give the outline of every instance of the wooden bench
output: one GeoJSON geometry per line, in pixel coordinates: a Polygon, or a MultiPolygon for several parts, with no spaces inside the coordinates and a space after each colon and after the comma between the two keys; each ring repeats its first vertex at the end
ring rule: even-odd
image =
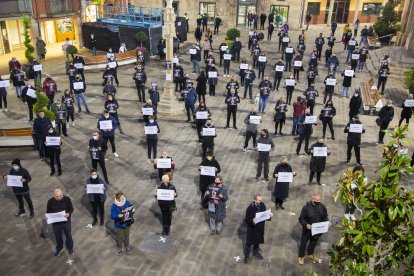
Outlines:
{"type": "Polygon", "coordinates": [[[375,111],[379,111],[383,105],[381,99],[382,98],[379,92],[374,84],[374,81],[375,80],[371,79],[367,82],[361,82],[360,92],[362,97],[363,105],[364,112],[368,113],[369,115],[373,115],[375,111]]]}
{"type": "Polygon", "coordinates": [[[377,35],[373,36],[368,36],[367,38],[368,48],[372,48],[374,49],[379,48],[381,47],[381,43],[379,42],[378,37],[377,35]]]}
{"type": "Polygon", "coordinates": [[[30,128],[16,128],[12,129],[0,129],[0,147],[4,147],[25,146],[35,146],[34,140],[32,134],[32,129],[30,128]]]}
{"type": "MultiPolygon", "coordinates": [[[[83,58],[85,62],[84,70],[88,70],[95,69],[106,68],[107,62],[107,60],[106,55],[100,55],[96,56],[84,56],[83,58]]],[[[135,63],[136,61],[136,52],[135,50],[131,50],[123,53],[117,53],[115,54],[116,58],[116,60],[119,66],[129,64],[135,63]]]]}

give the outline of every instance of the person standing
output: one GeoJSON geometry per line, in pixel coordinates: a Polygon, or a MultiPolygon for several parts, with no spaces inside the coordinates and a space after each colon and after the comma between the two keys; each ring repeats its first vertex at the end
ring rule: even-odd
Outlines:
{"type": "Polygon", "coordinates": [[[214,34],[218,34],[219,32],[219,28],[222,22],[222,20],[219,16],[218,13],[214,20],[214,34]]]}
{"type": "Polygon", "coordinates": [[[390,74],[390,69],[389,71],[388,63],[384,63],[378,72],[378,81],[377,88],[379,91],[381,87],[381,95],[383,95],[384,94],[385,86],[387,79],[390,74]]]}
{"type": "Polygon", "coordinates": [[[135,212],[133,205],[126,199],[125,195],[121,192],[117,192],[114,197],[114,201],[111,206],[111,219],[114,220],[115,232],[115,239],[117,247],[117,255],[119,256],[123,254],[123,247],[125,247],[125,253],[128,254],[132,253],[129,242],[130,230],[131,226],[134,222],[133,215],[135,212]]]}
{"type": "Polygon", "coordinates": [[[208,206],[208,214],[209,218],[210,234],[213,235],[215,234],[220,235],[223,222],[226,217],[226,203],[228,200],[228,192],[227,187],[224,186],[222,178],[220,175],[216,175],[215,180],[207,189],[204,196],[204,201],[206,201],[208,206]]]}
{"type": "Polygon", "coordinates": [[[259,86],[260,94],[259,108],[259,112],[264,114],[266,112],[264,112],[269,96],[272,89],[272,83],[269,81],[267,76],[260,82],[259,86]]]}
{"type": "Polygon", "coordinates": [[[331,154],[329,147],[325,144],[324,143],[324,139],[321,137],[319,137],[317,142],[310,147],[307,154],[312,155],[310,162],[310,173],[308,185],[311,185],[313,178],[316,172],[316,176],[318,185],[322,185],[321,182],[321,174],[325,171],[326,161],[327,156],[331,154]],[[317,148],[326,148],[326,155],[321,154],[317,154],[317,148]]]}
{"type": "Polygon", "coordinates": [[[307,249],[307,254],[309,259],[315,263],[319,262],[319,258],[314,255],[314,250],[317,244],[319,237],[323,234],[312,235],[311,228],[312,230],[312,224],[322,222],[329,221],[329,219],[326,207],[321,203],[321,196],[318,194],[314,194],[311,201],[307,202],[302,209],[301,214],[299,218],[299,222],[302,226],[302,231],[301,240],[299,248],[299,256],[298,261],[299,265],[303,265],[305,255],[306,247],[309,241],[307,249]]]}
{"type": "Polygon", "coordinates": [[[345,97],[349,98],[349,91],[352,84],[352,78],[355,78],[355,74],[353,70],[351,70],[351,66],[348,66],[346,70],[343,71],[341,75],[344,76],[342,87],[341,97],[347,96],[345,97]],[[348,71],[349,74],[348,75],[344,74],[348,71]]]}
{"type": "Polygon", "coordinates": [[[309,25],[312,18],[311,14],[308,12],[306,15],[305,19],[306,23],[306,32],[309,28],[309,25]]]}
{"type": "Polygon", "coordinates": [[[263,12],[262,12],[260,16],[260,29],[263,30],[264,30],[265,22],[267,18],[266,14],[263,12]]]}
{"type": "Polygon", "coordinates": [[[106,182],[109,186],[109,181],[108,179],[107,172],[105,164],[105,158],[106,150],[108,149],[106,143],[103,138],[100,137],[100,132],[98,131],[94,131],[92,137],[93,138],[89,140],[89,144],[88,149],[89,150],[92,163],[92,168],[96,170],[97,170],[97,168],[98,162],[100,166],[106,182]]]}
{"type": "Polygon", "coordinates": [[[336,80],[336,79],[333,72],[329,72],[329,75],[325,78],[324,82],[325,86],[324,97],[323,103],[325,104],[327,99],[331,101],[332,100],[332,96],[334,92],[335,88],[336,80]],[[335,80],[335,84],[329,83],[328,83],[327,79],[333,79],[335,80]]]}
{"type": "Polygon", "coordinates": [[[237,129],[236,123],[237,111],[237,107],[240,102],[240,98],[238,94],[234,88],[232,88],[230,89],[230,93],[228,93],[226,97],[225,102],[227,105],[227,119],[226,128],[229,128],[230,118],[232,115],[233,119],[233,128],[236,129],[237,129]]]}
{"type": "Polygon", "coordinates": [[[354,149],[355,155],[357,163],[357,165],[362,165],[360,156],[360,152],[361,138],[362,133],[365,133],[365,129],[362,127],[362,132],[360,132],[350,131],[350,125],[352,124],[357,125],[363,125],[362,124],[359,119],[359,115],[354,115],[352,119],[346,126],[344,130],[344,133],[348,133],[347,138],[347,165],[351,164],[350,163],[352,153],[351,152],[353,147],[354,149]]]}
{"type": "Polygon", "coordinates": [[[83,80],[86,81],[86,79],[84,75],[84,68],[85,62],[83,58],[84,57],[79,56],[79,54],[75,54],[73,61],[73,64],[77,70],[77,73],[80,74],[83,80]]]}
{"type": "Polygon", "coordinates": [[[217,133],[215,130],[215,135],[204,135],[203,132],[204,129],[212,129],[216,130],[215,126],[213,125],[211,117],[209,117],[206,122],[206,123],[202,128],[201,132],[202,138],[202,156],[203,160],[206,156],[206,154],[209,150],[210,151],[214,153],[214,140],[216,136],[217,138],[217,133]]]}
{"type": "MultiPolygon", "coordinates": [[[[178,195],[178,194],[174,185],[170,183],[170,180],[167,174],[162,176],[162,181],[161,185],[159,185],[157,189],[164,190],[170,190],[174,191],[174,199],[172,200],[162,200],[158,199],[158,204],[161,211],[163,227],[163,230],[162,235],[169,235],[170,233],[171,224],[172,220],[172,213],[177,209],[175,199],[178,195]]],[[[157,198],[157,194],[155,197],[157,198]]]]}
{"type": "MultiPolygon", "coordinates": [[[[14,215],[17,217],[25,217],[25,211],[23,197],[24,197],[28,205],[30,213],[30,218],[34,218],[34,209],[32,201],[30,195],[30,189],[28,184],[32,179],[29,173],[26,169],[22,167],[20,159],[16,158],[11,163],[12,167],[9,172],[9,175],[14,176],[21,176],[20,180],[22,183],[22,187],[12,186],[13,193],[18,201],[19,207],[19,211],[14,215]]],[[[7,183],[7,175],[3,175],[3,180],[7,183]]]]}
{"type": "Polygon", "coordinates": [[[73,95],[70,91],[69,89],[65,89],[64,94],[62,97],[61,101],[61,103],[62,101],[66,108],[66,124],[68,129],[69,127],[69,119],[73,120],[72,121],[72,126],[75,126],[74,117],[74,103],[75,101],[73,95]]]}
{"type": "Polygon", "coordinates": [[[234,59],[235,61],[240,62],[240,52],[242,48],[242,44],[239,38],[240,37],[236,37],[236,39],[233,45],[234,55],[234,59]]]}
{"type": "Polygon", "coordinates": [[[331,140],[335,140],[334,130],[333,125],[333,118],[336,114],[336,109],[333,104],[332,100],[328,100],[322,109],[321,112],[319,116],[322,122],[323,128],[323,139],[325,139],[326,129],[329,125],[329,129],[331,134],[331,140]]]}
{"type": "Polygon", "coordinates": [[[335,33],[337,28],[337,24],[336,21],[333,21],[331,24],[331,31],[334,36],[335,33]]]}
{"type": "Polygon", "coordinates": [[[223,40],[223,42],[219,45],[219,49],[220,63],[220,67],[222,66],[222,62],[223,62],[224,55],[226,52],[228,48],[228,47],[227,43],[223,40]]]}
{"type": "Polygon", "coordinates": [[[303,59],[301,55],[299,54],[297,54],[293,61],[294,65],[294,79],[295,77],[296,81],[299,81],[299,74],[300,72],[303,68],[302,63],[303,65],[303,59]]]}
{"type": "Polygon", "coordinates": [[[10,80],[12,80],[13,85],[15,88],[16,95],[20,100],[22,92],[22,88],[25,84],[24,79],[25,79],[25,75],[23,71],[22,71],[16,67],[12,69],[10,75],[10,80]]]}
{"type": "Polygon", "coordinates": [[[67,112],[66,105],[62,104],[60,99],[57,99],[57,101],[51,105],[51,110],[55,116],[55,124],[58,131],[58,133],[56,133],[60,136],[63,133],[64,136],[67,137],[67,127],[66,122],[67,112]]]}
{"type": "Polygon", "coordinates": [[[173,81],[175,84],[175,92],[179,92],[183,89],[183,85],[184,71],[180,63],[177,63],[173,70],[173,81]]]}
{"type": "Polygon", "coordinates": [[[268,27],[268,33],[267,40],[268,42],[271,41],[273,32],[274,32],[275,27],[274,26],[271,22],[268,27]]]}
{"type": "Polygon", "coordinates": [[[218,83],[218,71],[214,64],[212,64],[209,69],[208,73],[209,94],[211,96],[215,96],[215,90],[218,83]],[[209,73],[216,73],[216,76],[210,76],[211,74],[209,73]]]}
{"type": "Polygon", "coordinates": [[[172,158],[173,157],[168,156],[168,153],[166,149],[163,149],[162,154],[158,159],[171,159],[171,167],[169,168],[156,168],[158,167],[157,163],[157,159],[154,159],[153,165],[154,169],[158,169],[159,179],[162,180],[162,176],[165,175],[169,175],[169,176],[172,181],[173,177],[173,171],[175,167],[175,164],[172,158]]]}
{"type": "Polygon", "coordinates": [[[297,83],[295,80],[294,76],[291,74],[289,78],[286,79],[286,102],[289,106],[291,104],[292,96],[293,96],[293,92],[297,83]],[[288,83],[288,79],[290,82],[292,83],[288,83]]]}
{"type": "Polygon", "coordinates": [[[310,113],[311,114],[313,114],[314,107],[315,105],[316,99],[319,95],[318,91],[316,90],[315,85],[314,83],[311,83],[310,87],[309,87],[305,90],[303,94],[306,98],[306,105],[308,109],[309,107],[310,113]]]}
{"type": "Polygon", "coordinates": [[[90,37],[91,37],[90,41],[92,50],[92,56],[96,56],[96,44],[97,42],[95,38],[94,39],[94,34],[91,34],[90,37]]]}
{"type": "MultiPolygon", "coordinates": [[[[246,211],[245,220],[247,226],[247,230],[246,241],[244,249],[244,262],[246,265],[249,261],[249,258],[251,250],[251,246],[253,245],[253,255],[260,260],[264,258],[261,252],[260,248],[260,244],[264,244],[265,221],[260,222],[256,222],[256,213],[266,211],[266,205],[262,201],[262,196],[259,194],[254,195],[254,200],[248,207],[246,211]]],[[[270,221],[273,215],[271,212],[268,221],[270,221]]]]}
{"type": "MultiPolygon", "coordinates": [[[[146,134],[147,150],[147,154],[149,162],[150,164],[151,160],[151,151],[153,154],[153,158],[156,159],[157,157],[157,153],[158,135],[156,134],[146,134]]],[[[149,120],[145,125],[145,127],[156,127],[157,129],[157,133],[160,133],[160,129],[158,124],[155,120],[153,115],[149,116],[149,120]]]]}
{"type": "Polygon", "coordinates": [[[45,157],[45,146],[44,143],[46,134],[47,135],[48,131],[48,127],[52,125],[52,124],[49,118],[45,117],[45,114],[44,110],[39,110],[38,114],[38,118],[35,119],[33,125],[32,132],[35,138],[36,145],[38,150],[41,161],[43,161],[45,157]]]}
{"type": "Polygon", "coordinates": [[[247,90],[249,90],[249,94],[250,100],[253,100],[252,95],[252,89],[253,83],[256,77],[255,71],[253,69],[251,65],[250,64],[248,69],[244,71],[243,76],[243,77],[245,84],[244,83],[245,87],[244,94],[243,98],[246,99],[247,94],[247,90]]]}
{"type": "Polygon", "coordinates": [[[145,103],[145,84],[147,80],[146,72],[144,71],[142,67],[138,67],[140,68],[137,68],[133,78],[135,80],[135,84],[139,99],[138,102],[142,102],[141,101],[145,103]]]}
{"type": "Polygon", "coordinates": [[[273,174],[273,178],[276,178],[276,181],[274,190],[273,194],[275,198],[276,210],[280,209],[284,210],[285,208],[283,206],[283,202],[289,195],[289,186],[290,182],[280,182],[279,179],[279,174],[282,173],[292,173],[292,177],[296,175],[296,172],[294,172],[291,166],[288,162],[288,160],[287,156],[282,156],[280,160],[280,162],[275,168],[273,174]]]}
{"type": "Polygon", "coordinates": [[[46,137],[58,137],[60,136],[51,125],[49,126],[48,127],[48,133],[45,138],[45,141],[43,142],[46,146],[46,148],[45,152],[47,157],[49,157],[50,161],[50,165],[51,171],[50,176],[53,176],[55,173],[55,161],[56,161],[58,173],[59,177],[62,173],[62,169],[60,157],[61,151],[61,146],[62,142],[60,140],[60,145],[47,145],[46,142],[46,137]]]}
{"type": "Polygon", "coordinates": [[[381,108],[377,118],[376,121],[377,124],[380,128],[378,136],[378,140],[377,144],[384,144],[384,140],[385,132],[387,129],[394,116],[394,108],[392,105],[392,101],[388,99],[386,105],[381,108]]]}
{"type": "Polygon", "coordinates": [[[199,46],[199,43],[195,44],[194,44],[192,48],[196,50],[195,54],[190,54],[190,58],[192,63],[193,69],[193,73],[195,73],[199,74],[200,72],[200,68],[201,54],[201,50],[199,46]]]}
{"type": "Polygon", "coordinates": [[[195,103],[197,102],[197,98],[196,89],[191,85],[193,84],[189,83],[187,85],[187,89],[183,90],[183,94],[185,106],[185,108],[187,115],[187,121],[185,122],[190,122],[191,120],[191,116],[193,117],[193,121],[195,121],[195,103]]]}
{"type": "Polygon", "coordinates": [[[325,39],[323,38],[323,34],[321,33],[318,35],[320,36],[315,39],[315,43],[317,51],[317,56],[319,60],[320,62],[321,60],[323,46],[325,43],[325,39]]]}
{"type": "Polygon", "coordinates": [[[118,113],[117,111],[119,107],[118,101],[116,100],[115,95],[109,94],[106,97],[106,102],[105,100],[104,106],[105,110],[108,110],[110,115],[111,116],[115,119],[116,123],[121,134],[125,134],[122,129],[120,124],[119,119],[118,113]]]}
{"type": "Polygon", "coordinates": [[[107,197],[105,191],[107,190],[108,186],[106,182],[98,176],[97,170],[92,168],[91,172],[91,176],[86,180],[84,185],[86,190],[87,195],[92,208],[92,213],[93,221],[91,225],[94,226],[97,224],[97,216],[98,210],[99,208],[100,218],[100,226],[104,226],[104,204],[107,197]],[[96,185],[103,185],[102,188],[102,192],[98,193],[92,193],[94,192],[88,190],[89,187],[89,189],[96,185]]]}
{"type": "Polygon", "coordinates": [[[46,51],[47,53],[46,47],[46,43],[39,37],[37,37],[36,43],[36,47],[37,53],[39,60],[43,60],[45,59],[46,51]]]}
{"type": "Polygon", "coordinates": [[[281,96],[277,102],[276,101],[275,109],[276,113],[274,117],[275,127],[275,134],[277,138],[280,135],[284,135],[282,132],[283,125],[285,124],[286,120],[286,113],[288,109],[286,101],[284,96],[281,96]],[[279,135],[277,131],[277,130],[279,126],[279,135]]]}
{"type": "Polygon", "coordinates": [[[285,49],[285,57],[286,65],[284,69],[286,72],[288,69],[290,73],[291,71],[293,57],[295,54],[295,50],[290,43],[285,49]]]}
{"type": "Polygon", "coordinates": [[[299,119],[298,122],[297,132],[299,133],[299,139],[296,150],[296,154],[299,155],[303,141],[305,141],[305,146],[304,151],[306,155],[308,155],[308,151],[309,141],[311,136],[313,132],[313,125],[317,125],[317,123],[306,123],[306,117],[308,116],[312,116],[309,109],[306,109],[299,119]]]}
{"type": "MultiPolygon", "coordinates": [[[[408,124],[409,126],[409,121],[412,116],[413,112],[414,111],[412,106],[407,106],[405,100],[402,105],[402,109],[401,116],[399,122],[398,127],[400,127],[403,121],[404,119],[407,126],[408,124]]],[[[411,94],[408,95],[408,100],[412,100],[413,99],[413,95],[411,94]]]]}
{"type": "Polygon", "coordinates": [[[360,90],[355,90],[354,94],[353,95],[350,100],[349,105],[349,121],[351,121],[354,116],[359,114],[362,103],[362,98],[360,92],[360,90]]]}
{"type": "Polygon", "coordinates": [[[306,108],[306,102],[304,102],[300,96],[298,96],[296,102],[293,103],[293,111],[292,122],[293,122],[291,134],[294,135],[300,134],[298,132],[298,131],[297,127],[299,119],[304,112],[304,111],[306,108]]]}
{"type": "MultiPolygon", "coordinates": [[[[207,112],[207,118],[210,117],[211,117],[211,113],[209,109],[203,101],[199,101],[199,105],[197,109],[195,111],[196,117],[195,122],[198,136],[200,145],[202,142],[202,128],[205,124],[207,120],[208,119],[203,119],[197,118],[197,113],[200,112],[207,112]]],[[[204,116],[203,118],[205,118],[204,116]]]]}
{"type": "Polygon", "coordinates": [[[74,244],[71,231],[71,220],[72,214],[74,210],[71,199],[67,196],[64,196],[60,189],[54,189],[54,196],[48,200],[47,204],[46,213],[56,213],[64,211],[66,220],[68,221],[64,221],[52,223],[53,230],[56,240],[56,250],[54,254],[56,257],[60,256],[63,250],[63,243],[62,232],[66,235],[66,247],[68,251],[69,256],[74,256],[74,244]]]}
{"type": "Polygon", "coordinates": [[[219,162],[216,160],[214,155],[212,151],[208,151],[206,154],[206,158],[203,159],[199,166],[200,176],[199,188],[201,193],[201,208],[199,209],[203,209],[207,208],[206,202],[204,200],[206,191],[210,184],[214,183],[215,179],[216,176],[221,172],[221,168],[219,162]],[[215,169],[215,174],[214,176],[206,175],[201,174],[201,168],[202,166],[207,167],[214,167],[215,169]]]}
{"type": "Polygon", "coordinates": [[[47,94],[45,95],[49,98],[48,109],[52,105],[54,101],[54,97],[57,92],[57,86],[56,82],[52,79],[50,74],[46,74],[46,78],[43,83],[43,91],[47,94]]]}
{"type": "Polygon", "coordinates": [[[276,88],[277,91],[279,91],[279,87],[281,82],[281,80],[283,76],[283,72],[285,68],[285,66],[283,63],[281,59],[279,59],[277,63],[274,65],[273,69],[275,70],[274,83],[273,92],[276,88]]]}
{"type": "Polygon", "coordinates": [[[258,127],[260,123],[260,119],[257,123],[257,121],[252,121],[250,117],[253,116],[261,116],[257,113],[257,109],[254,105],[251,110],[247,115],[244,120],[244,122],[246,125],[246,129],[245,140],[243,150],[245,152],[249,151],[247,149],[250,138],[254,139],[253,140],[253,148],[257,148],[256,140],[258,127]]]}
{"type": "Polygon", "coordinates": [[[263,172],[265,181],[269,181],[269,176],[268,178],[269,170],[269,153],[270,151],[274,151],[275,146],[272,139],[269,136],[269,132],[267,129],[263,129],[262,128],[260,137],[257,140],[257,144],[256,149],[258,152],[258,166],[256,176],[256,180],[257,178],[258,180],[261,175],[262,171],[262,166],[264,166],[264,170],[263,172]],[[259,149],[259,147],[265,145],[270,145],[270,149],[266,150],[267,149],[259,149]]]}
{"type": "Polygon", "coordinates": [[[115,135],[115,131],[118,126],[116,120],[113,116],[110,115],[108,110],[104,110],[103,114],[102,115],[99,119],[97,123],[97,128],[101,131],[102,137],[107,145],[108,140],[110,141],[113,154],[116,158],[120,156],[116,153],[115,135]],[[104,123],[111,122],[112,126],[111,128],[103,128],[103,123],[101,125],[101,122],[106,122],[104,123]]]}
{"type": "Polygon", "coordinates": [[[28,115],[29,123],[30,125],[33,121],[33,107],[34,105],[37,101],[36,95],[33,93],[36,93],[35,88],[36,90],[36,88],[32,86],[30,80],[27,80],[26,82],[26,86],[22,89],[21,98],[23,100],[24,104],[26,104],[28,108],[28,115]],[[30,91],[32,93],[27,93],[30,91]]]}
{"type": "Polygon", "coordinates": [[[360,21],[361,20],[357,19],[354,24],[354,37],[357,37],[359,26],[360,28],[360,21]]]}
{"type": "Polygon", "coordinates": [[[229,73],[231,60],[232,56],[229,49],[226,49],[225,53],[223,55],[224,74],[223,75],[224,77],[228,77],[230,76],[229,73]]]}
{"type": "Polygon", "coordinates": [[[85,81],[81,79],[79,74],[77,74],[73,83],[72,84],[74,87],[76,83],[77,84],[81,85],[77,88],[73,88],[75,95],[76,102],[78,107],[78,113],[82,112],[81,111],[81,106],[80,101],[82,100],[83,103],[86,110],[87,115],[88,114],[90,113],[87,102],[86,103],[85,94],[86,86],[85,81]]]}

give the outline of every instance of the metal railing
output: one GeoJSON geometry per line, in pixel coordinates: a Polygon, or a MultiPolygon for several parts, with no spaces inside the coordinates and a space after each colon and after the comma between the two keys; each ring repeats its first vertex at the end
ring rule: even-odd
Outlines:
{"type": "Polygon", "coordinates": [[[63,14],[72,13],[80,11],[81,6],[80,4],[80,0],[37,0],[36,3],[35,9],[36,9],[38,15],[46,15],[50,16],[52,15],[63,14]]]}
{"type": "Polygon", "coordinates": [[[23,14],[27,14],[32,12],[31,0],[19,0],[9,1],[5,0],[7,1],[0,1],[0,17],[10,17],[23,14]]]}
{"type": "Polygon", "coordinates": [[[161,9],[157,8],[151,8],[141,7],[130,5],[125,6],[123,5],[115,5],[107,4],[103,5],[99,4],[96,7],[97,14],[96,15],[97,19],[103,20],[107,19],[114,20],[131,23],[143,23],[148,22],[161,24],[162,20],[162,14],[161,9]]]}

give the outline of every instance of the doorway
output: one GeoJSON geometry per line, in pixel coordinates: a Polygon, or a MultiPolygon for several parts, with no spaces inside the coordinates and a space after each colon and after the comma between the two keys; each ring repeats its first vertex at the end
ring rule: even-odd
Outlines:
{"type": "MultiPolygon", "coordinates": [[[[350,0],[335,0],[333,9],[332,14],[332,22],[343,23],[348,23],[348,16],[349,12],[350,0]]],[[[329,9],[331,0],[327,0],[327,3],[325,17],[325,23],[327,23],[329,14],[329,9]]]]}
{"type": "Polygon", "coordinates": [[[276,26],[276,19],[278,15],[280,19],[279,23],[279,26],[282,26],[283,24],[287,24],[288,20],[289,12],[289,6],[275,5],[271,5],[270,10],[271,14],[272,12],[274,16],[274,20],[273,25],[276,26]]]}
{"type": "Polygon", "coordinates": [[[242,26],[246,27],[248,22],[248,14],[250,13],[255,14],[256,12],[256,5],[239,5],[238,7],[237,24],[238,26],[242,26]]]}

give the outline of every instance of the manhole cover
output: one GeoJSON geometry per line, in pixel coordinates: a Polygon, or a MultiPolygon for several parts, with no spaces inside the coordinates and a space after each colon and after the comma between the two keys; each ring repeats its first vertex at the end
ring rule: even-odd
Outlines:
{"type": "Polygon", "coordinates": [[[175,237],[171,236],[163,236],[157,235],[154,233],[143,240],[140,245],[139,248],[144,251],[149,251],[167,253],[171,248],[175,240],[175,237]]]}

